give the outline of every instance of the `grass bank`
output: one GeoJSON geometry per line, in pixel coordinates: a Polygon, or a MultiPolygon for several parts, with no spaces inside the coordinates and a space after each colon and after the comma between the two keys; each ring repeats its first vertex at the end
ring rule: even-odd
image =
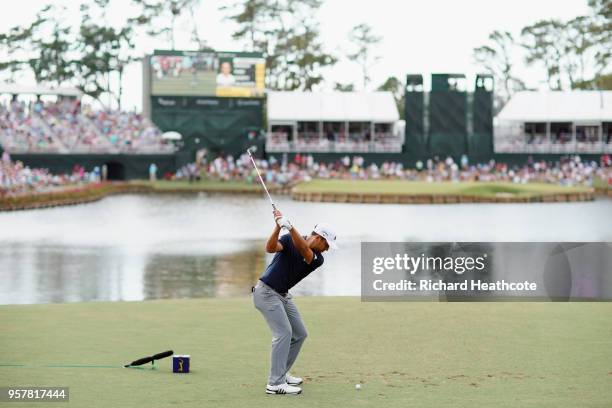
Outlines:
{"type": "MultiPolygon", "coordinates": [[[[125,182],[110,182],[67,186],[53,191],[21,194],[16,196],[0,197],[0,211],[20,210],[42,208],[86,203],[99,200],[109,195],[131,193],[195,193],[199,192],[216,193],[249,194],[259,194],[263,192],[260,185],[241,181],[223,181],[204,180],[192,183],[180,181],[160,181],[152,182],[140,180],[125,182]]],[[[277,192],[278,188],[270,185],[270,192],[277,192]]]]}
{"type": "Polygon", "coordinates": [[[612,328],[609,323],[612,303],[363,303],[357,298],[333,298],[311,297],[296,299],[310,334],[293,372],[306,377],[304,393],[297,397],[267,396],[263,393],[268,366],[270,336],[263,319],[253,307],[250,298],[178,300],[135,302],[0,306],[1,332],[0,364],[25,364],[19,367],[0,366],[0,382],[4,385],[53,385],[70,387],[71,407],[280,407],[289,404],[295,407],[506,407],[600,407],[612,405],[612,328]],[[47,365],[120,365],[133,359],[171,348],[177,353],[192,355],[192,373],[184,376],[172,374],[170,360],[162,360],[157,371],[116,368],[43,367],[47,365]],[[355,391],[355,383],[363,383],[362,391],[355,391]]]}
{"type": "Polygon", "coordinates": [[[507,182],[419,182],[395,180],[314,180],[296,186],[293,191],[293,197],[298,200],[309,201],[366,202],[408,202],[431,203],[454,202],[476,202],[480,201],[495,202],[574,201],[584,201],[593,199],[593,190],[587,187],[572,187],[540,183],[518,184],[507,182]]]}
{"type": "Polygon", "coordinates": [[[352,193],[399,194],[431,195],[452,194],[459,194],[483,196],[494,196],[500,193],[505,193],[520,196],[531,196],[541,194],[549,194],[583,192],[591,191],[586,187],[569,187],[550,184],[538,183],[520,184],[505,182],[435,182],[431,183],[396,180],[313,180],[313,181],[300,184],[294,188],[299,192],[329,192],[352,193]]]}
{"type": "Polygon", "coordinates": [[[595,178],[593,181],[593,186],[596,190],[598,193],[612,197],[612,184],[608,183],[608,180],[605,180],[601,178],[595,178]]]}
{"type": "MultiPolygon", "coordinates": [[[[557,185],[538,183],[523,184],[505,183],[467,182],[462,183],[442,182],[431,183],[394,180],[362,181],[338,180],[314,180],[296,185],[292,190],[272,185],[268,187],[272,194],[291,194],[294,199],[301,201],[368,202],[377,203],[418,203],[495,202],[587,201],[595,198],[592,189],[585,187],[566,187],[557,185]]],[[[226,181],[204,180],[196,182],[180,181],[160,181],[152,182],[140,180],[126,182],[102,183],[70,186],[49,192],[25,194],[7,197],[0,197],[0,211],[31,209],[79,204],[96,201],[113,194],[134,193],[167,193],[172,194],[204,192],[209,193],[252,194],[263,194],[263,188],[257,183],[251,183],[244,181],[226,181]]]]}
{"type": "Polygon", "coordinates": [[[143,184],[151,186],[154,191],[164,192],[169,191],[174,191],[197,192],[201,191],[206,192],[234,192],[257,193],[262,191],[260,184],[256,184],[243,181],[227,181],[205,180],[191,182],[185,181],[163,181],[150,182],[146,181],[135,181],[131,183],[139,185],[143,184]]]}

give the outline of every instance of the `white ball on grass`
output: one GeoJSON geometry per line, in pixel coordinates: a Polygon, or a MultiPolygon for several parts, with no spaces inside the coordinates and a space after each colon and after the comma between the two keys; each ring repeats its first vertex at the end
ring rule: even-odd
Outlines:
{"type": "Polygon", "coordinates": [[[359,383],[355,385],[355,389],[358,390],[360,390],[362,386],[361,387],[361,383],[360,385],[359,383]]]}

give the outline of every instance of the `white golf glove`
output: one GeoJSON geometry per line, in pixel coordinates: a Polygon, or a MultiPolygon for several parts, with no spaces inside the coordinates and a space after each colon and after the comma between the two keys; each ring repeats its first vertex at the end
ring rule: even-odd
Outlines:
{"type": "Polygon", "coordinates": [[[287,229],[287,230],[291,230],[293,228],[291,223],[289,219],[286,217],[283,216],[278,218],[277,217],[276,221],[279,226],[279,227],[287,229]]]}

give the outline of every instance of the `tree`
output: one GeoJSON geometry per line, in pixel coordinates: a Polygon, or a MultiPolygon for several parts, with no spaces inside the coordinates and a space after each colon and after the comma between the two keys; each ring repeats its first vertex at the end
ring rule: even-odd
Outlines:
{"type": "Polygon", "coordinates": [[[594,83],[592,80],[603,75],[609,66],[612,43],[612,22],[612,0],[592,0],[588,3],[592,9],[590,15],[577,17],[565,23],[557,20],[542,20],[522,29],[523,45],[527,52],[526,61],[528,65],[539,64],[543,65],[546,69],[549,88],[554,90],[582,88],[586,83],[594,83]]]}
{"type": "Polygon", "coordinates": [[[378,87],[377,91],[386,91],[392,93],[399,113],[401,118],[405,117],[404,116],[405,99],[404,97],[405,93],[404,88],[405,87],[404,83],[395,76],[390,76],[384,83],[378,87]]]}
{"type": "Polygon", "coordinates": [[[591,40],[595,48],[595,60],[597,73],[596,76],[601,74],[604,70],[609,70],[610,59],[612,55],[612,0],[589,0],[588,4],[591,9],[591,12],[589,20],[590,24],[589,31],[593,38],[591,40]]]}
{"type": "Polygon", "coordinates": [[[300,89],[310,91],[323,80],[320,69],[325,66],[332,65],[336,62],[335,57],[325,53],[322,48],[322,44],[316,39],[319,35],[318,30],[313,27],[307,27],[303,33],[292,35],[286,43],[286,49],[294,58],[288,61],[284,87],[289,90],[300,89]]]}
{"type": "Polygon", "coordinates": [[[132,38],[133,34],[133,26],[126,24],[115,28],[109,25],[106,19],[106,10],[109,0],[95,0],[91,3],[82,3],[81,8],[81,20],[76,45],[80,57],[75,69],[77,87],[84,93],[97,100],[104,106],[101,96],[105,94],[114,99],[119,109],[121,108],[121,99],[123,91],[123,71],[127,65],[136,60],[132,38]],[[112,89],[112,76],[117,76],[117,89],[112,89]]]}
{"type": "Polygon", "coordinates": [[[120,29],[115,29],[111,27],[100,26],[90,20],[86,19],[81,23],[78,46],[81,56],[78,66],[78,87],[86,94],[102,102],[99,97],[105,92],[114,96],[119,107],[122,94],[122,76],[124,67],[132,61],[132,57],[121,52],[127,48],[134,48],[130,38],[131,29],[127,27],[120,29]],[[113,92],[110,87],[110,76],[114,72],[119,76],[118,87],[118,92],[113,92]]]}
{"type": "Polygon", "coordinates": [[[175,35],[176,21],[186,12],[190,13],[192,20],[192,39],[201,44],[202,40],[199,36],[194,15],[194,11],[200,4],[202,0],[132,0],[133,3],[139,6],[141,11],[139,16],[129,19],[129,23],[134,27],[147,27],[146,33],[152,37],[158,37],[163,34],[167,35],[169,41],[172,49],[175,49],[175,35]]]}
{"type": "Polygon", "coordinates": [[[372,55],[372,47],[378,44],[382,41],[382,38],[374,35],[372,28],[363,22],[352,29],[349,34],[349,39],[354,45],[356,49],[353,53],[349,53],[347,56],[350,60],[355,62],[360,65],[362,73],[363,83],[363,88],[365,89],[370,81],[369,70],[380,58],[379,56],[372,55]]]}
{"type": "Polygon", "coordinates": [[[559,41],[563,35],[563,23],[557,20],[542,20],[522,29],[521,34],[524,40],[523,46],[526,51],[525,61],[527,65],[542,64],[546,70],[548,87],[552,90],[563,90],[562,71],[562,61],[564,50],[563,42],[559,41]]]}
{"type": "Polygon", "coordinates": [[[244,0],[229,6],[222,6],[219,10],[234,13],[234,14],[224,17],[238,24],[239,28],[232,33],[232,38],[236,40],[242,40],[245,44],[247,49],[254,52],[265,50],[266,38],[266,34],[262,27],[273,6],[270,0],[244,0]]]}
{"type": "Polygon", "coordinates": [[[79,26],[75,28],[67,25],[62,15],[64,8],[49,5],[40,10],[32,23],[23,27],[15,27],[0,36],[0,44],[10,58],[2,63],[1,67],[12,71],[31,72],[38,83],[56,85],[69,85],[77,87],[85,94],[104,104],[101,98],[103,94],[115,99],[119,108],[122,94],[122,76],[124,67],[136,59],[133,53],[134,45],[132,41],[132,27],[128,25],[117,27],[110,26],[106,20],[106,9],[110,0],[88,0],[80,4],[81,20],[79,26]],[[112,87],[112,77],[117,77],[117,90],[112,87]]]}
{"type": "Polygon", "coordinates": [[[333,65],[337,61],[336,57],[325,51],[321,41],[315,14],[321,4],[321,0],[241,0],[221,9],[230,13],[227,18],[239,26],[232,34],[234,39],[242,41],[248,49],[263,53],[266,59],[266,83],[268,88],[276,90],[311,90],[323,80],[322,69],[333,65]]]}
{"type": "MultiPolygon", "coordinates": [[[[528,66],[536,65],[541,66],[546,71],[546,81],[550,90],[575,89],[604,89],[609,86],[610,70],[610,58],[612,54],[612,0],[587,0],[591,11],[586,15],[576,17],[566,22],[558,20],[540,20],[523,28],[521,32],[521,45],[525,52],[525,61],[528,66]]],[[[513,62],[511,56],[516,44],[510,32],[494,31],[489,37],[489,44],[473,49],[475,60],[489,72],[493,74],[502,87],[501,91],[496,96],[502,94],[506,100],[515,90],[524,88],[524,83],[512,74],[513,62]]]]}
{"type": "Polygon", "coordinates": [[[191,22],[192,27],[191,32],[191,38],[192,42],[196,43],[198,47],[198,50],[205,51],[213,50],[208,44],[206,40],[202,37],[198,28],[199,25],[197,20],[196,13],[195,14],[198,3],[193,2],[187,6],[191,22]]]}
{"type": "Polygon", "coordinates": [[[494,76],[496,82],[501,85],[501,90],[495,95],[500,97],[497,102],[501,107],[517,91],[525,89],[525,85],[523,81],[513,75],[513,65],[512,52],[518,47],[511,33],[498,31],[493,31],[488,37],[489,43],[485,45],[478,47],[473,50],[475,60],[481,67],[494,76]]]}
{"type": "Polygon", "coordinates": [[[336,82],[334,86],[334,90],[341,92],[353,92],[355,89],[354,84],[351,83],[349,84],[340,83],[336,82]]]}
{"type": "Polygon", "coordinates": [[[592,90],[612,90],[612,74],[601,74],[590,80],[579,82],[575,84],[575,89],[592,90]]]}
{"type": "Polygon", "coordinates": [[[594,46],[593,37],[591,34],[591,20],[586,16],[579,16],[568,22],[566,26],[565,33],[564,50],[566,54],[566,61],[565,68],[568,73],[572,89],[575,88],[575,83],[585,81],[586,70],[591,62],[594,55],[594,46]]]}
{"type": "Polygon", "coordinates": [[[26,27],[17,26],[10,29],[8,33],[0,35],[0,44],[10,59],[2,62],[2,67],[13,72],[24,71],[26,67],[30,69],[37,82],[61,85],[73,76],[73,62],[70,57],[74,48],[71,28],[63,23],[61,13],[66,9],[51,5],[47,5],[37,13],[34,21],[26,27]]]}

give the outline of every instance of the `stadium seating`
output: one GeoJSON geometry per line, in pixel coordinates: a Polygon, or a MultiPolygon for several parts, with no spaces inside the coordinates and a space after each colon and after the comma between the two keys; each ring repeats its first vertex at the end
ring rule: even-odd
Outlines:
{"type": "Polygon", "coordinates": [[[88,106],[81,107],[79,99],[64,99],[56,102],[46,103],[36,101],[28,104],[16,100],[4,105],[0,105],[0,143],[5,150],[11,153],[122,153],[133,154],[156,153],[174,153],[175,147],[162,139],[160,130],[140,114],[110,110],[94,110],[88,106]]]}

